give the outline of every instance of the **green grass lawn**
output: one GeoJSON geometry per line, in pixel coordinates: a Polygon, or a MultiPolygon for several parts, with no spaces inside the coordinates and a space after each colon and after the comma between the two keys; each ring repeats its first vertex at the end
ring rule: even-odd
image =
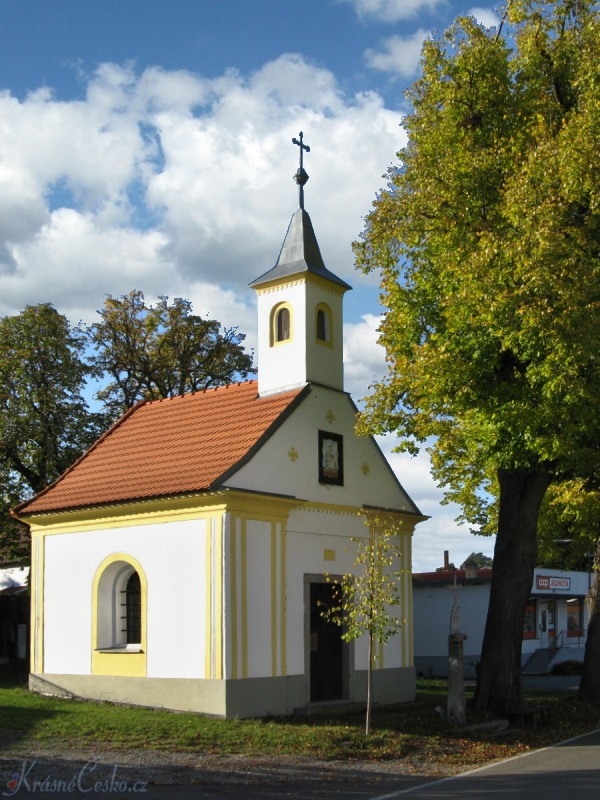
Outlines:
{"type": "Polygon", "coordinates": [[[450,765],[471,766],[565,739],[582,732],[600,727],[600,709],[577,703],[572,695],[551,696],[557,705],[552,724],[541,730],[526,730],[497,735],[467,732],[448,727],[434,710],[446,703],[446,682],[441,680],[420,680],[416,702],[392,709],[381,709],[374,712],[372,735],[365,737],[363,715],[341,715],[336,717],[244,719],[221,720],[188,713],[178,713],[97,702],[59,699],[37,695],[27,689],[24,677],[17,676],[0,672],[0,743],[14,746],[67,748],[72,746],[109,747],[114,750],[148,749],[212,754],[263,755],[290,754],[329,759],[354,760],[427,759],[450,765]]]}

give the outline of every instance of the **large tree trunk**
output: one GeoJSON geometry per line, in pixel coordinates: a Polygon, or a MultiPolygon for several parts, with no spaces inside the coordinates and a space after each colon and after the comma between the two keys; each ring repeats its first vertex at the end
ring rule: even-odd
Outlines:
{"type": "Polygon", "coordinates": [[[600,566],[600,539],[596,551],[594,564],[596,576],[596,580],[590,592],[591,605],[582,674],[579,687],[578,696],[582,699],[600,703],[600,587],[598,578],[600,574],[598,570],[600,566]]]}
{"type": "Polygon", "coordinates": [[[477,709],[501,715],[522,705],[521,668],[521,651],[523,626],[526,603],[531,591],[537,552],[537,525],[540,505],[551,480],[545,471],[518,471],[498,470],[500,488],[498,529],[494,555],[492,579],[489,604],[474,702],[477,709]]]}

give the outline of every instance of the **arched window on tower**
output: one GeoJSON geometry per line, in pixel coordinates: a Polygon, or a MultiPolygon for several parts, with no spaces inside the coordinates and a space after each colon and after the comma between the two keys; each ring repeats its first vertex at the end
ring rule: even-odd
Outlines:
{"type": "Polygon", "coordinates": [[[290,339],[291,332],[290,315],[289,308],[283,306],[276,312],[275,339],[276,342],[281,342],[290,339]]]}
{"type": "Polygon", "coordinates": [[[326,304],[319,304],[316,311],[316,337],[317,341],[322,343],[331,344],[331,310],[326,304]]]}

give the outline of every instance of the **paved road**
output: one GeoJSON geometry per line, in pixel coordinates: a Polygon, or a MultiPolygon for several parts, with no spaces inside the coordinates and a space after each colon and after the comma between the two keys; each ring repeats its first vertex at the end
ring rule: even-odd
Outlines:
{"type": "MultiPolygon", "coordinates": [[[[95,791],[87,775],[82,785],[69,792],[49,792],[58,800],[73,800],[77,798],[113,798],[127,796],[147,800],[401,800],[406,797],[416,800],[479,800],[484,797],[493,800],[565,800],[572,797],[578,800],[596,800],[600,795],[600,730],[564,743],[446,779],[431,781],[418,776],[386,776],[382,779],[381,773],[348,769],[344,775],[290,775],[287,781],[285,774],[278,774],[276,781],[258,777],[256,783],[227,782],[227,776],[221,776],[225,782],[213,784],[146,786],[143,791],[136,791],[131,782],[123,789],[117,784],[112,791],[95,791]]],[[[47,794],[43,789],[31,791],[24,786],[12,796],[6,785],[0,791],[0,796],[20,798],[47,794]]]]}
{"type": "MultiPolygon", "coordinates": [[[[381,781],[381,775],[348,771],[343,782],[307,775],[299,781],[297,773],[288,782],[282,774],[275,781],[261,780],[254,784],[227,783],[178,786],[149,786],[141,793],[134,793],[130,787],[128,797],[136,796],[142,800],[401,800],[405,797],[416,800],[526,800],[565,800],[570,797],[579,800],[597,800],[600,794],[600,730],[561,744],[450,778],[432,781],[415,776],[387,776],[381,781]]],[[[101,792],[84,791],[52,794],[57,799],[123,797],[123,791],[101,792]]],[[[19,792],[16,797],[21,798],[27,793],[19,792]]]]}
{"type": "Polygon", "coordinates": [[[570,797],[579,800],[597,800],[600,795],[600,730],[561,744],[456,776],[432,782],[415,777],[395,778],[383,791],[365,775],[355,783],[311,785],[310,781],[297,785],[193,787],[153,787],[145,796],[146,800],[330,800],[401,800],[406,797],[416,800],[479,800],[484,797],[493,800],[565,800],[570,797]]]}
{"type": "Polygon", "coordinates": [[[600,730],[558,745],[450,778],[373,797],[369,800],[400,800],[407,795],[419,800],[459,800],[485,798],[496,800],[563,800],[570,797],[579,800],[597,800],[600,794],[600,730]]]}

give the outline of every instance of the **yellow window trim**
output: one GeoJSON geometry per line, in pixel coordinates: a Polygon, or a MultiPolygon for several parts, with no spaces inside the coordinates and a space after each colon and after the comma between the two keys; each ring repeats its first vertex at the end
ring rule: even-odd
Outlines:
{"type": "Polygon", "coordinates": [[[292,342],[294,337],[294,316],[292,306],[286,301],[277,303],[271,310],[270,317],[270,346],[273,347],[286,345],[292,342]],[[289,337],[285,339],[279,340],[277,338],[277,322],[279,314],[283,309],[287,309],[289,313],[289,337]]]}
{"type": "Polygon", "coordinates": [[[101,562],[95,573],[92,586],[92,675],[111,675],[125,677],[145,677],[147,673],[147,581],[145,573],[138,561],[127,553],[119,552],[110,555],[101,562]],[[140,578],[141,596],[141,640],[137,648],[128,650],[122,646],[115,646],[114,648],[98,647],[98,591],[101,578],[110,566],[121,561],[131,566],[138,574],[140,578]]]}

